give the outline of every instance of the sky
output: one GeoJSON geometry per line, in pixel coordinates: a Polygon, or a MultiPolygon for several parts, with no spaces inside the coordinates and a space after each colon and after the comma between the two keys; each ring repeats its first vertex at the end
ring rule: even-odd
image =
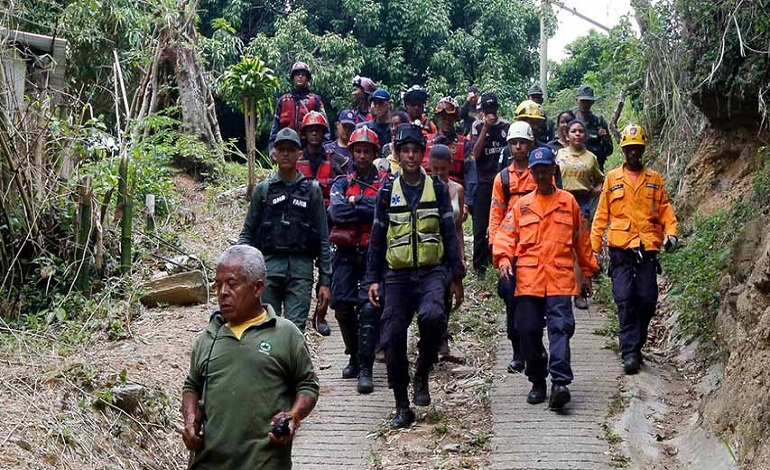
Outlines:
{"type": "MultiPolygon", "coordinates": [[[[599,28],[567,11],[552,4],[558,20],[558,28],[555,36],[549,39],[548,46],[548,59],[558,63],[566,57],[564,47],[578,37],[585,35],[592,29],[602,32],[599,28]]],[[[628,13],[633,13],[630,4],[630,0],[559,0],[567,6],[576,8],[578,12],[593,19],[599,23],[611,28],[617,24],[621,16],[628,13]]],[[[637,23],[632,19],[631,23],[635,28],[637,23]]]]}

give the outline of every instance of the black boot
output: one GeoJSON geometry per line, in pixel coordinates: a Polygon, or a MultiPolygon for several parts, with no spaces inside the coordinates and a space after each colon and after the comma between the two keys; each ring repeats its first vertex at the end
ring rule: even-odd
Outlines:
{"type": "Polygon", "coordinates": [[[357,388],[358,393],[363,394],[368,394],[373,392],[374,388],[372,376],[372,371],[370,367],[363,366],[359,369],[357,388]]]}
{"type": "Polygon", "coordinates": [[[623,360],[624,372],[628,375],[632,375],[638,373],[640,365],[638,355],[634,353],[624,356],[623,360]]]}
{"type": "Polygon", "coordinates": [[[513,358],[508,364],[507,369],[507,373],[521,373],[524,369],[525,365],[524,361],[519,354],[514,353],[513,358]]]}
{"type": "Polygon", "coordinates": [[[357,378],[359,373],[359,368],[358,361],[356,356],[351,356],[348,364],[342,371],[342,379],[350,379],[357,378]]]}
{"type": "Polygon", "coordinates": [[[429,390],[429,385],[428,381],[430,370],[430,366],[427,366],[418,358],[413,379],[413,403],[419,406],[426,406],[430,405],[431,401],[429,390]]]}
{"type": "Polygon", "coordinates": [[[549,408],[555,410],[559,410],[572,399],[567,385],[553,384],[552,386],[550,399],[549,402],[549,408]]]}
{"type": "Polygon", "coordinates": [[[406,389],[402,390],[394,390],[394,394],[396,399],[396,412],[394,418],[390,421],[389,426],[392,429],[399,429],[410,426],[415,420],[415,415],[409,406],[408,395],[406,389]]]}
{"type": "Polygon", "coordinates": [[[345,346],[345,353],[351,356],[356,356],[358,352],[358,328],[357,313],[354,308],[349,305],[341,304],[335,310],[335,317],[339,326],[341,335],[345,346]]]}
{"type": "Polygon", "coordinates": [[[527,403],[532,404],[538,404],[544,402],[546,397],[547,391],[547,386],[545,381],[533,383],[530,391],[527,396],[527,403]]]}
{"type": "Polygon", "coordinates": [[[357,389],[359,393],[365,394],[372,393],[374,388],[372,377],[372,372],[374,360],[376,337],[376,326],[366,323],[362,323],[359,328],[358,337],[358,352],[359,372],[357,389]]]}

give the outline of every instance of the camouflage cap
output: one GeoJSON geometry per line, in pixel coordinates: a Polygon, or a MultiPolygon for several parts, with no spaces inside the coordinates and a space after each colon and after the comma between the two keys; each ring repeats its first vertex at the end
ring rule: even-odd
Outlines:
{"type": "Polygon", "coordinates": [[[587,85],[583,85],[578,88],[577,97],[578,100],[593,101],[596,99],[594,93],[593,88],[587,85]]]}
{"type": "Polygon", "coordinates": [[[301,144],[300,139],[296,131],[288,127],[287,127],[280,130],[276,135],[275,144],[284,141],[289,141],[293,143],[297,148],[301,148],[301,144]]]}

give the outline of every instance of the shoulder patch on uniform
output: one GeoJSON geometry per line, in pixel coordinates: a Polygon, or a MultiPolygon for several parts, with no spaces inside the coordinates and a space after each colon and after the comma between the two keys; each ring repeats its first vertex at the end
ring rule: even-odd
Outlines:
{"type": "Polygon", "coordinates": [[[646,187],[654,189],[660,189],[660,185],[653,183],[646,183],[646,187]]]}
{"type": "Polygon", "coordinates": [[[615,185],[610,188],[610,191],[613,191],[624,188],[623,187],[623,184],[617,184],[619,185],[615,185]]]}

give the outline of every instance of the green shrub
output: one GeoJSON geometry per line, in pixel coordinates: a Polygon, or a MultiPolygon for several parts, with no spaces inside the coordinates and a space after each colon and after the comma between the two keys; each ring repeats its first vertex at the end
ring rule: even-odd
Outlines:
{"type": "MultiPolygon", "coordinates": [[[[670,292],[673,306],[679,313],[677,321],[685,333],[692,338],[713,336],[714,320],[723,295],[718,288],[720,280],[731,259],[731,245],[747,223],[759,215],[761,210],[767,206],[770,201],[770,166],[766,165],[754,174],[751,195],[735,202],[730,209],[716,212],[706,217],[696,219],[690,227],[685,226],[681,231],[685,243],[676,252],[662,256],[661,261],[666,276],[672,285],[670,292]]],[[[766,154],[766,149],[760,149],[760,155],[766,154]]]]}

